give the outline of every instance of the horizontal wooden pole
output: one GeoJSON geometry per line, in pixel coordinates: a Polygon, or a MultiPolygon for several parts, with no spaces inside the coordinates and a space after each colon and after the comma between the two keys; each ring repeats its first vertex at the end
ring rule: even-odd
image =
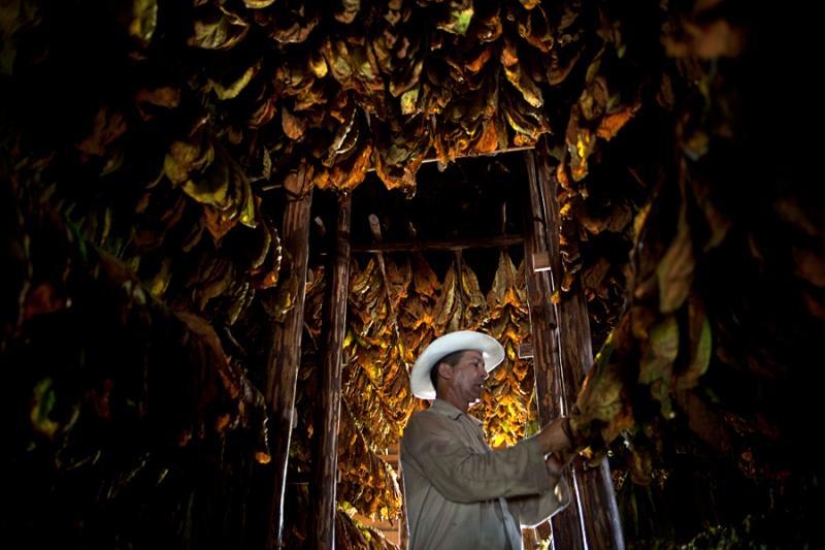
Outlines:
{"type": "Polygon", "coordinates": [[[351,244],[351,253],[370,253],[416,251],[443,250],[452,251],[470,249],[503,247],[523,244],[524,240],[521,235],[508,235],[502,236],[483,238],[446,241],[427,241],[387,242],[364,244],[351,244]]]}

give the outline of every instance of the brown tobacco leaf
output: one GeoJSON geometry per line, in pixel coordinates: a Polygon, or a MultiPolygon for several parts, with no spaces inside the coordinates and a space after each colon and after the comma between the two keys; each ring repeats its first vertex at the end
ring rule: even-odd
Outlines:
{"type": "Polygon", "coordinates": [[[258,224],[253,193],[248,179],[241,168],[223,148],[217,150],[215,159],[202,174],[191,174],[192,178],[183,183],[181,188],[185,193],[198,202],[204,204],[204,220],[208,229],[216,240],[220,240],[232,227],[239,223],[252,227],[258,224]]]}
{"type": "Polygon", "coordinates": [[[691,188],[695,197],[697,205],[701,208],[708,226],[710,234],[702,249],[706,251],[718,246],[724,239],[732,223],[728,216],[724,214],[721,208],[714,202],[709,182],[704,181],[700,176],[695,176],[691,178],[691,188]]]}
{"type": "Polygon", "coordinates": [[[528,104],[519,96],[506,89],[502,89],[500,108],[510,127],[515,133],[513,144],[517,146],[526,146],[535,145],[542,134],[549,133],[551,129],[544,113],[528,104]]]}
{"type": "Polygon", "coordinates": [[[261,237],[261,245],[251,263],[248,275],[254,288],[258,290],[274,287],[279,281],[281,264],[283,257],[282,243],[277,229],[265,221],[259,227],[257,232],[261,237]]]}
{"type": "Polygon", "coordinates": [[[499,133],[498,126],[494,120],[490,120],[482,123],[482,130],[477,140],[474,141],[472,148],[474,152],[481,154],[492,153],[499,149],[506,148],[506,132],[502,134],[499,133]]]}
{"type": "Polygon", "coordinates": [[[350,280],[349,284],[350,294],[354,296],[358,296],[365,293],[369,284],[372,279],[372,274],[375,269],[377,269],[377,262],[374,257],[371,257],[364,269],[360,269],[358,263],[354,261],[352,262],[350,270],[350,280]]]}
{"type": "Polygon", "coordinates": [[[687,335],[690,348],[686,366],[675,372],[676,380],[675,386],[677,390],[686,390],[698,386],[700,377],[707,371],[713,350],[713,344],[711,327],[703,303],[696,296],[688,299],[688,318],[687,335]]]}
{"type": "MultiPolygon", "coordinates": [[[[495,6],[489,13],[478,11],[475,15],[473,25],[476,39],[481,43],[491,43],[496,41],[501,37],[503,30],[500,14],[499,7],[495,6]]],[[[477,10],[484,10],[485,6],[476,6],[477,10]]],[[[492,4],[486,8],[493,8],[492,4]]]]}
{"type": "Polygon", "coordinates": [[[332,166],[337,162],[345,161],[354,150],[361,149],[357,145],[363,145],[366,140],[365,134],[367,133],[366,122],[362,122],[361,112],[355,106],[352,102],[348,102],[340,116],[340,124],[338,124],[331,143],[323,160],[323,164],[328,167],[332,166]]]}
{"type": "Polygon", "coordinates": [[[633,483],[640,485],[649,485],[653,480],[653,456],[649,448],[637,445],[632,447],[632,451],[628,458],[628,468],[633,483]]]}
{"type": "Polygon", "coordinates": [[[509,36],[505,35],[503,44],[500,55],[500,61],[503,67],[511,67],[519,63],[517,42],[510,38],[509,36]]]}
{"type": "Polygon", "coordinates": [[[611,263],[605,257],[599,257],[596,263],[582,270],[580,275],[582,284],[585,288],[593,289],[594,293],[597,293],[601,286],[611,267],[611,263]]]}
{"type": "Polygon", "coordinates": [[[320,22],[320,17],[317,8],[314,4],[302,4],[278,2],[266,8],[254,11],[254,22],[261,26],[270,38],[281,44],[299,44],[305,41],[320,22]]]}
{"type": "Polygon", "coordinates": [[[63,310],[69,305],[69,299],[50,282],[42,282],[32,286],[25,294],[25,300],[22,320],[27,321],[37,316],[52,313],[63,310]]]}
{"type": "Polygon", "coordinates": [[[370,167],[374,152],[372,146],[368,142],[364,142],[362,147],[358,153],[353,156],[347,161],[343,161],[336,163],[330,171],[329,182],[331,186],[341,191],[349,191],[353,190],[363,182],[370,167]]]}
{"type": "Polygon", "coordinates": [[[658,264],[656,268],[657,281],[659,292],[659,310],[663,313],[669,313],[674,311],[682,305],[690,292],[694,276],[695,260],[693,249],[693,242],[686,216],[687,205],[682,204],[680,211],[677,232],[658,264]]]}
{"type": "MultiPolygon", "coordinates": [[[[215,330],[209,322],[202,318],[186,312],[178,312],[174,315],[180,319],[191,334],[186,338],[184,346],[201,348],[198,353],[199,357],[206,360],[193,362],[197,367],[196,374],[206,378],[198,387],[198,412],[200,417],[215,415],[218,410],[224,414],[215,418],[205,418],[214,421],[210,427],[219,433],[228,431],[237,427],[254,427],[258,433],[266,434],[266,404],[262,394],[247,379],[240,365],[229,359],[215,330]]],[[[265,452],[267,444],[265,439],[259,442],[259,452],[265,452]]]]}
{"type": "Polygon", "coordinates": [[[636,114],[641,107],[640,103],[632,106],[624,107],[616,111],[607,114],[601,118],[599,125],[596,131],[596,135],[602,139],[609,140],[616,136],[620,129],[625,126],[630,119],[636,114]]]}
{"type": "Polygon", "coordinates": [[[263,9],[268,7],[273,4],[277,0],[242,0],[245,6],[250,9],[263,9]]]}
{"type": "Polygon", "coordinates": [[[631,222],[633,218],[633,212],[629,204],[625,202],[622,202],[617,204],[613,204],[597,217],[586,210],[582,210],[576,213],[575,217],[589,233],[596,234],[606,231],[619,233],[625,230],[631,222]]]}
{"type": "Polygon", "coordinates": [[[802,290],[800,294],[805,307],[810,314],[817,318],[825,320],[825,300],[821,296],[815,295],[811,292],[807,290],[802,290]]]}
{"type": "Polygon", "coordinates": [[[491,313],[499,311],[507,307],[513,308],[517,311],[526,312],[527,304],[526,285],[520,282],[516,268],[510,256],[506,251],[502,251],[499,256],[498,265],[491,288],[487,295],[487,303],[491,313]]]}
{"type": "Polygon", "coordinates": [[[390,94],[394,97],[398,97],[407,91],[412,89],[418,84],[425,60],[419,51],[422,40],[418,39],[408,46],[408,51],[404,52],[403,64],[399,62],[394,64],[389,88],[390,94]]]}
{"type": "Polygon", "coordinates": [[[338,7],[336,9],[334,15],[335,19],[341,23],[348,24],[353,22],[361,9],[361,0],[341,0],[338,7]]]}
{"type": "Polygon", "coordinates": [[[554,27],[550,22],[546,11],[542,6],[538,5],[533,9],[528,8],[528,11],[520,12],[520,16],[518,22],[518,33],[523,38],[532,46],[537,50],[545,54],[551,51],[555,44],[555,39],[553,35],[554,27]]]}
{"type": "Polygon", "coordinates": [[[227,71],[220,79],[216,78],[209,78],[209,85],[219,100],[227,100],[236,98],[260,72],[262,67],[262,60],[257,60],[248,65],[242,72],[238,72],[237,66],[233,71],[227,71]]]}
{"type": "Polygon", "coordinates": [[[141,117],[145,121],[154,118],[154,108],[160,107],[166,109],[172,109],[178,107],[181,97],[181,87],[170,85],[155,87],[150,88],[146,87],[140,89],[136,92],[134,97],[136,106],[141,117]]]}
{"type": "Polygon", "coordinates": [[[346,90],[354,89],[365,91],[370,90],[380,76],[377,67],[373,65],[373,60],[365,47],[361,44],[341,39],[327,39],[323,46],[322,53],[331,75],[346,90]]]}
{"type": "Polygon", "coordinates": [[[387,262],[387,280],[390,286],[389,294],[392,300],[395,304],[408,297],[413,278],[413,273],[412,264],[408,259],[399,264],[392,261],[387,262]]]}
{"type": "Polygon", "coordinates": [[[281,125],[284,132],[290,139],[299,140],[303,137],[307,124],[306,118],[296,116],[290,111],[288,107],[284,105],[280,110],[281,120],[281,125]]]}
{"type": "Polygon", "coordinates": [[[236,274],[232,261],[227,258],[217,258],[208,266],[208,270],[204,272],[204,277],[199,280],[193,291],[193,297],[199,311],[205,311],[209,301],[222,295],[228,290],[236,274]]]}
{"type": "Polygon", "coordinates": [[[460,315],[456,315],[456,311],[460,311],[461,307],[459,302],[461,298],[461,294],[458,284],[458,280],[455,263],[452,263],[449,268],[445,276],[442,287],[442,291],[437,300],[435,307],[435,322],[438,333],[450,332],[454,330],[458,330],[460,323],[456,318],[460,319],[460,315]]]}
{"type": "Polygon", "coordinates": [[[101,106],[98,110],[92,123],[91,133],[76,144],[76,148],[86,155],[103,156],[106,152],[107,147],[125,133],[128,127],[125,117],[121,112],[112,110],[106,106],[101,106]]]}
{"type": "Polygon", "coordinates": [[[308,93],[319,77],[318,77],[313,69],[312,61],[312,57],[307,55],[297,55],[285,60],[277,66],[274,73],[273,82],[276,91],[290,97],[297,97],[308,93]]]}
{"type": "Polygon", "coordinates": [[[702,59],[714,59],[722,57],[738,57],[744,49],[746,44],[746,31],[741,27],[734,26],[726,20],[720,19],[711,22],[698,24],[687,20],[683,26],[687,40],[681,41],[675,41],[670,37],[666,37],[664,42],[668,55],[675,57],[695,56],[702,59]]]}
{"type": "Polygon", "coordinates": [[[210,2],[198,6],[195,11],[193,25],[193,35],[187,39],[188,45],[209,50],[226,50],[230,49],[243,40],[249,31],[249,24],[240,16],[231,12],[221,3],[210,2]]]}
{"type": "Polygon", "coordinates": [[[461,262],[461,281],[460,290],[463,294],[462,304],[464,305],[463,318],[463,323],[467,326],[471,326],[478,325],[480,319],[486,319],[489,315],[489,311],[485,297],[480,288],[477,276],[466,262],[461,262]]]}
{"type": "Polygon", "coordinates": [[[387,188],[392,189],[398,188],[411,193],[416,187],[416,174],[421,164],[425,160],[427,152],[431,148],[432,140],[426,121],[422,118],[418,117],[404,121],[396,120],[388,124],[385,131],[373,137],[373,157],[376,173],[387,188]]]}
{"type": "Polygon", "coordinates": [[[555,47],[550,51],[547,65],[546,80],[549,85],[553,86],[557,86],[563,83],[576,65],[582,55],[582,49],[571,47],[563,48],[555,47]]]}
{"type": "Polygon", "coordinates": [[[522,62],[519,53],[519,45],[516,41],[505,38],[505,43],[500,54],[500,61],[504,71],[506,79],[520,92],[524,101],[534,108],[540,108],[544,103],[541,90],[533,79],[527,68],[527,64],[522,62]]]}
{"type": "Polygon", "coordinates": [[[588,68],[588,81],[580,96],[578,101],[579,111],[581,118],[591,124],[598,119],[602,118],[606,111],[610,95],[607,82],[604,76],[598,73],[600,66],[598,57],[588,68]]]}
{"type": "Polygon", "coordinates": [[[287,313],[294,307],[297,296],[299,283],[296,271],[293,267],[292,260],[288,252],[285,249],[283,254],[284,258],[282,263],[283,269],[279,284],[276,287],[259,291],[257,295],[260,297],[260,302],[265,312],[274,320],[282,323],[287,313]]]}
{"type": "Polygon", "coordinates": [[[700,439],[713,448],[723,452],[730,452],[733,448],[731,433],[728,427],[728,420],[719,412],[713,409],[698,396],[691,391],[678,391],[676,395],[676,401],[680,409],[688,420],[688,426],[700,439]]]}
{"type": "Polygon", "coordinates": [[[282,175],[282,182],[285,190],[293,196],[300,197],[308,195],[312,189],[312,186],[315,173],[315,168],[308,160],[300,159],[293,159],[293,165],[285,170],[286,173],[282,175]]]}
{"type": "Polygon", "coordinates": [[[796,276],[819,288],[825,288],[825,248],[821,247],[814,247],[804,248],[800,246],[794,246],[792,249],[793,260],[795,265],[794,272],[796,276]]]}
{"type": "Polygon", "coordinates": [[[441,284],[436,274],[422,254],[415,254],[414,285],[416,294],[432,298],[436,296],[440,290],[441,284]]]}
{"type": "Polygon", "coordinates": [[[583,438],[590,445],[598,449],[610,443],[621,433],[634,425],[634,417],[625,386],[625,375],[623,368],[635,345],[631,332],[631,315],[626,313],[620,320],[597,355],[593,365],[587,373],[577,398],[575,408],[571,415],[571,428],[578,439],[583,438]]]}
{"type": "Polygon", "coordinates": [[[504,72],[507,79],[521,94],[523,98],[528,104],[537,109],[542,107],[544,103],[542,92],[536,83],[521,64],[516,63],[509,66],[504,65],[504,72]]]}

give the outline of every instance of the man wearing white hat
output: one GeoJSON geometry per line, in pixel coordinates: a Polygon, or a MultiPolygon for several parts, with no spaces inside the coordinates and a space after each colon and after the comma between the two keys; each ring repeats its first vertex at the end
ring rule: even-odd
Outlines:
{"type": "Polygon", "coordinates": [[[564,418],[559,418],[542,428],[537,434],[506,449],[492,450],[486,442],[480,421],[466,413],[470,405],[479,400],[490,371],[504,360],[504,350],[500,343],[488,335],[473,331],[456,331],[434,340],[418,358],[411,373],[411,389],[418,398],[434,400],[428,409],[415,413],[410,419],[402,435],[400,456],[410,550],[522,550],[521,527],[539,524],[569,504],[569,490],[561,474],[565,465],[554,453],[571,447],[571,441],[565,431],[564,418]]]}

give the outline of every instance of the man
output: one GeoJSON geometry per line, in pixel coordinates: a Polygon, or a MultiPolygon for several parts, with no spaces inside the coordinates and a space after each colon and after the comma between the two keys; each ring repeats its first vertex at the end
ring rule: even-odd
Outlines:
{"type": "Polygon", "coordinates": [[[456,331],[434,340],[418,358],[411,373],[411,389],[417,397],[434,401],[428,409],[415,413],[410,419],[402,435],[400,457],[410,550],[522,550],[521,526],[535,526],[565,508],[570,500],[568,488],[561,475],[565,465],[553,453],[569,448],[571,443],[565,431],[564,418],[559,418],[541,429],[539,433],[507,449],[492,450],[486,442],[481,422],[467,414],[469,406],[480,399],[489,372],[504,360],[504,350],[500,343],[488,335],[473,331],[456,331]]]}

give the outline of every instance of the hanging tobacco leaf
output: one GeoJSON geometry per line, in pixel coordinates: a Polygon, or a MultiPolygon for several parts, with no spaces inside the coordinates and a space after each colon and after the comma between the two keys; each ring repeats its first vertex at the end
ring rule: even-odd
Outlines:
{"type": "Polygon", "coordinates": [[[224,50],[231,49],[244,39],[249,31],[249,24],[239,15],[230,11],[224,3],[209,2],[197,6],[194,16],[192,35],[187,39],[187,43],[191,46],[209,50],[224,50]]]}

